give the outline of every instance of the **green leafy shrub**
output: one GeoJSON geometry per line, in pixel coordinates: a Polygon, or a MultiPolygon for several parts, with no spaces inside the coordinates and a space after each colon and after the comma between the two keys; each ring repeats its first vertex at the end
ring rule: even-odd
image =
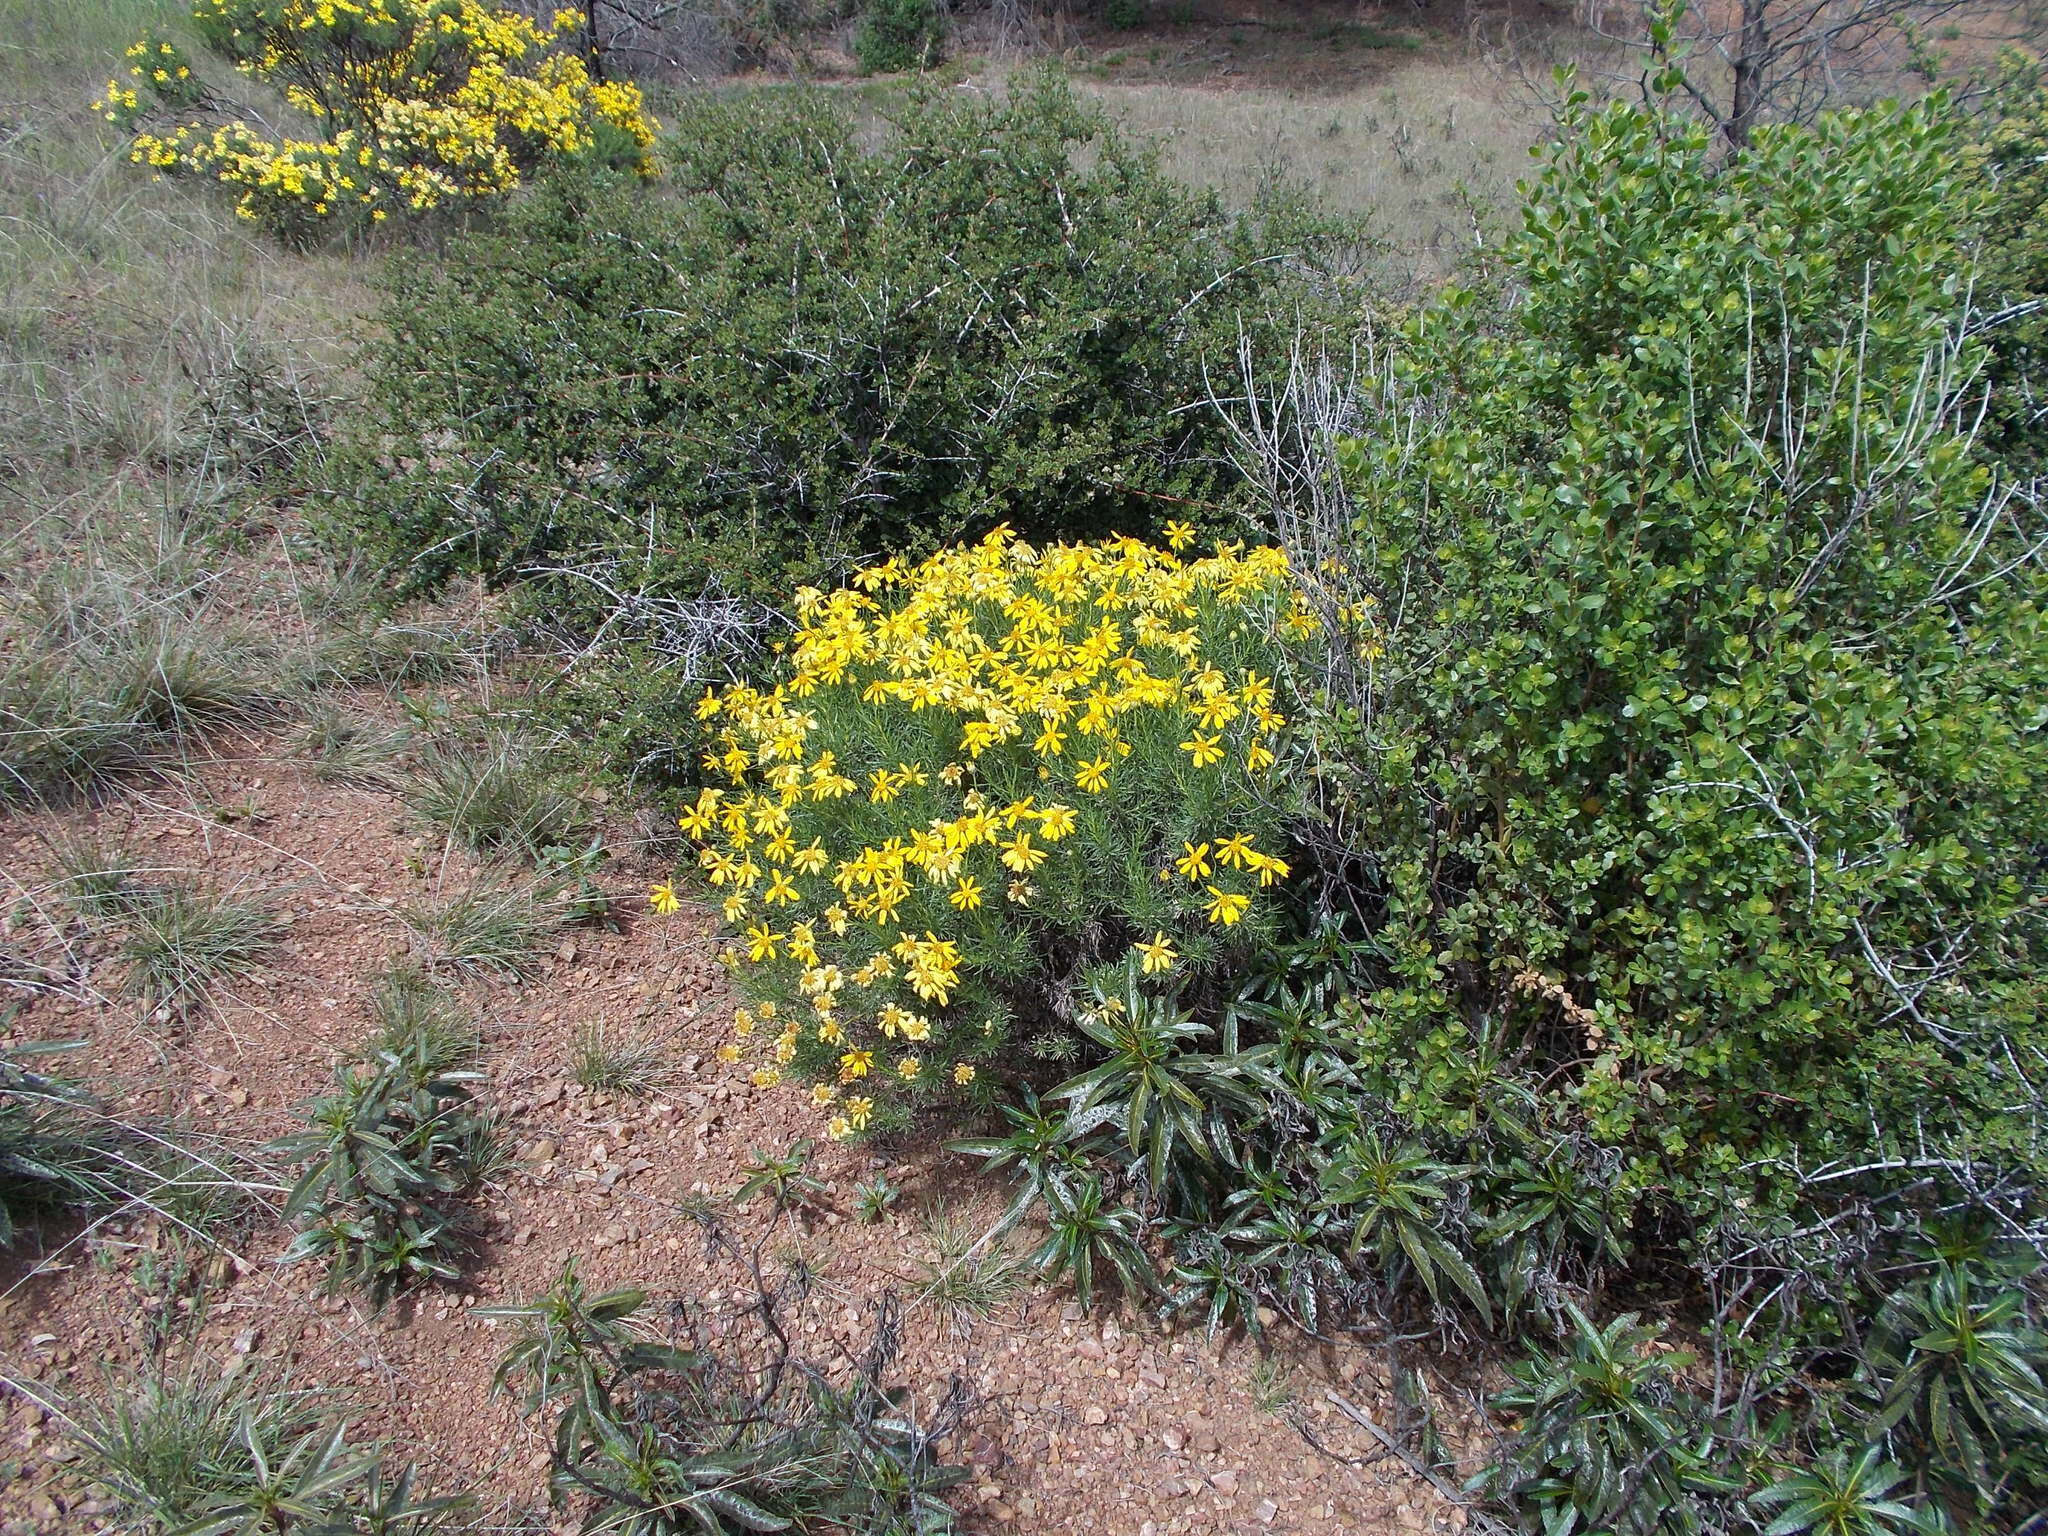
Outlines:
{"type": "Polygon", "coordinates": [[[947,23],[940,0],[869,0],[853,37],[853,54],[863,74],[891,73],[928,68],[941,61],[947,23]]]}
{"type": "Polygon", "coordinates": [[[391,570],[399,592],[427,591],[466,571],[518,591],[533,626],[580,649],[570,680],[589,739],[614,765],[687,778],[692,755],[682,681],[716,675],[774,633],[769,611],[805,582],[834,580],[851,560],[922,551],[1008,522],[1027,538],[1151,532],[1176,515],[1223,524],[1249,502],[1219,421],[1191,407],[1237,370],[1237,340],[1285,336],[1336,301],[1322,275],[1332,233],[1281,211],[1246,220],[1165,178],[1151,151],[1130,144],[1054,79],[1032,77],[993,103],[920,95],[889,125],[886,152],[864,151],[856,121],[829,97],[798,92],[690,100],[669,140],[672,198],[653,200],[581,177],[535,189],[496,232],[457,242],[446,259],[393,263],[370,400],[326,520],[333,534],[391,570]]]}
{"type": "Polygon", "coordinates": [[[1488,1472],[1486,1483],[1496,1496],[1534,1513],[1545,1536],[1572,1536],[1578,1532],[1612,1532],[1619,1536],[1674,1536],[1705,1528],[1707,1495],[1730,1493],[1731,1485],[1715,1471],[1715,1443],[1695,1394],[1673,1378],[1690,1357],[1657,1349],[1659,1331],[1627,1313],[1599,1327],[1573,1308],[1571,1333],[1562,1352],[1537,1354],[1510,1367],[1515,1384],[1492,1400],[1494,1408],[1519,1416],[1522,1426],[1510,1452],[1488,1472]]]}
{"type": "Polygon", "coordinates": [[[1978,207],[1940,103],[1835,114],[1812,128],[1768,128],[1724,165],[1705,134],[1651,107],[1590,108],[1573,106],[1504,261],[1512,300],[1497,321],[1467,292],[1432,305],[1390,356],[1342,454],[1349,503],[1294,553],[1296,569],[1330,572],[1334,600],[1399,602],[1385,666],[1333,704],[1317,735],[1351,770],[1332,786],[1366,876],[1377,958],[1360,971],[1371,993],[1355,1048],[1374,1090],[1431,1129],[1460,1134],[1492,1094],[1486,1032],[1514,1043],[1517,1078],[1629,1160],[1627,1185],[1711,1218],[1737,1201],[1760,1213],[1883,1187],[1907,1167],[2025,1167],[2036,1178],[2038,1098],[2009,1066],[2043,1051],[2040,977],[2048,928],[2038,894],[2048,736],[2038,727],[2048,654],[2036,517],[1974,450],[1976,351],[1958,332],[1967,277],[1960,247],[1978,207]]]}
{"type": "MultiPolygon", "coordinates": [[[[1288,877],[1288,805],[1266,777],[1287,726],[1272,680],[1290,627],[1312,628],[1276,550],[1237,548],[1189,563],[1131,540],[1038,549],[1000,533],[913,566],[892,559],[830,597],[807,590],[789,667],[771,691],[739,684],[705,696],[698,711],[719,730],[704,764],[728,783],[703,789],[679,821],[701,846],[696,863],[741,938],[724,952],[746,996],[726,1059],[759,1052],[755,1085],[772,1088],[788,1070],[807,1080],[834,1137],[906,1121],[912,1106],[977,1089],[978,1066],[997,1058],[1018,1016],[1068,1023],[1090,964],[1125,962],[1128,980],[1079,999],[1089,1030],[1123,1056],[1068,1088],[1091,1111],[1126,1078],[1130,1145],[1162,1171],[1176,1141],[1206,1150],[1191,1062],[1157,1099],[1162,1058],[1199,1027],[1160,1012],[1137,979],[1184,967],[1188,983],[1225,976],[1272,926],[1273,891],[1288,877]]],[[[654,892],[657,909],[677,901],[667,884],[654,892]]]]}

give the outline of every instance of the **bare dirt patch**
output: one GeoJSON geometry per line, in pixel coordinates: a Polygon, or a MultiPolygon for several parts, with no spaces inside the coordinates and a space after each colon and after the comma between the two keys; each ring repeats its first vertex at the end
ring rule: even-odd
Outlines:
{"type": "MultiPolygon", "coordinates": [[[[437,1484],[471,1486],[514,1529],[545,1529],[546,1433],[489,1388],[507,1333],[478,1309],[537,1296],[571,1260],[594,1288],[630,1285],[736,1315],[754,1297],[746,1267],[711,1249],[682,1203],[738,1187],[755,1147],[779,1151],[810,1127],[789,1094],[753,1092],[714,1055],[730,1008],[705,917],[659,918],[638,909],[655,860],[631,853],[606,869],[605,884],[629,911],[621,930],[564,929],[537,980],[470,988],[483,1028],[487,1101],[503,1115],[515,1162],[480,1198],[481,1233],[461,1286],[419,1289],[378,1315],[355,1295],[325,1295],[317,1265],[278,1266],[289,1233],[270,1208],[205,1255],[191,1282],[168,1296],[156,1272],[170,1237],[154,1217],[49,1228],[8,1255],[0,1286],[7,1374],[53,1401],[100,1390],[106,1374],[175,1359],[332,1389],[365,1433],[420,1461],[437,1484]],[[570,1079],[580,1032],[663,1040],[668,1081],[643,1098],[586,1090],[570,1079]]],[[[932,1206],[978,1233],[999,1213],[1007,1191],[933,1145],[821,1147],[811,1170],[834,1191],[830,1209],[771,1216],[764,1200],[724,1218],[772,1271],[804,1275],[792,1327],[801,1352],[826,1364],[863,1349],[885,1292],[903,1299],[905,1351],[896,1376],[929,1398],[957,1375],[981,1409],[950,1457],[974,1468],[957,1497],[967,1529],[1096,1532],[1423,1530],[1462,1524],[1462,1515],[1389,1461],[1363,1467],[1317,1453],[1294,1421],[1346,1458],[1375,1450],[1323,1398],[1328,1387],[1386,1415],[1386,1384],[1367,1349],[1257,1351],[1131,1315],[1084,1314],[1062,1293],[1030,1288],[963,1330],[930,1293],[932,1206]],[[880,1170],[904,1190],[875,1225],[855,1218],[852,1185],[880,1170]]],[[[259,1157],[369,1030],[365,1001],[377,976],[408,943],[397,909],[463,887],[478,871],[421,832],[390,793],[318,781],[272,737],[228,745],[178,779],[140,785],[102,805],[0,822],[0,859],[26,891],[48,882],[51,835],[89,829],[145,867],[269,893],[287,924],[262,973],[181,1019],[148,1014],[120,992],[119,962],[101,941],[73,935],[74,982],[21,994],[4,1038],[86,1041],[67,1069],[137,1119],[184,1123],[259,1157]]],[[[0,1529],[19,1534],[101,1529],[110,1513],[80,1475],[58,1418],[16,1393],[0,1426],[0,1529]]]]}

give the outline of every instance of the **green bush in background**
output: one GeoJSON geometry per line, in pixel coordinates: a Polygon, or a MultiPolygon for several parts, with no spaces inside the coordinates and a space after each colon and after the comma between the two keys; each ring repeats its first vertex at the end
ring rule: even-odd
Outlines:
{"type": "Polygon", "coordinates": [[[672,199],[587,180],[559,180],[519,208],[503,231],[460,242],[444,260],[394,264],[368,419],[329,523],[386,562],[402,591],[426,590],[465,572],[523,592],[527,610],[569,636],[604,635],[607,656],[588,673],[590,711],[617,757],[658,768],[688,721],[644,712],[769,604],[864,557],[920,551],[1006,523],[1033,540],[1150,532],[1172,517],[1227,526],[1248,503],[1219,421],[1198,402],[1239,386],[1239,334],[1264,350],[1334,301],[1318,261],[1338,232],[1281,209],[1244,219],[1174,182],[1055,79],[1039,76],[995,102],[919,97],[890,126],[886,152],[868,152],[845,110],[809,92],[696,100],[681,110],[669,148],[672,199]]]}
{"type": "Polygon", "coordinates": [[[947,27],[943,7],[935,0],[870,0],[853,37],[853,52],[864,74],[892,73],[929,67],[941,61],[947,27]]]}
{"type": "Polygon", "coordinates": [[[1387,638],[1391,657],[1353,728],[1352,842],[1370,862],[1380,967],[1362,1047],[1384,1092],[1438,1127],[1469,1121],[1488,1087],[1472,1071],[1477,1041],[1494,1031],[1544,1093],[1633,1160],[1630,1185],[1706,1217],[1735,1202],[1762,1211],[1857,1187],[1838,1171],[1863,1164],[1866,1182],[2024,1166],[2037,1175],[2043,919],[2048,632],[2033,499],[1987,467],[1971,435],[1982,393],[1976,347],[1962,338],[1968,238],[1979,207],[1947,110],[1938,102],[1832,115],[1812,129],[1773,128],[1725,164],[1702,132],[1655,112],[1571,110],[1506,261],[1520,295],[1502,320],[1453,293],[1418,321],[1343,458],[1357,506],[1350,579],[1404,617],[1387,638]]]}

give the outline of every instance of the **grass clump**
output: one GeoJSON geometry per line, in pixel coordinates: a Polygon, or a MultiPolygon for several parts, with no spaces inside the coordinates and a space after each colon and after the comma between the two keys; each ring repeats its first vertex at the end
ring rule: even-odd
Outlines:
{"type": "Polygon", "coordinates": [[[951,1208],[935,1203],[924,1211],[924,1229],[932,1250],[932,1258],[919,1261],[919,1298],[932,1303],[954,1332],[965,1336],[976,1323],[985,1321],[1022,1292],[1028,1280],[1028,1270],[997,1234],[978,1231],[951,1208]]]}
{"type": "Polygon", "coordinates": [[[391,788],[399,781],[395,764],[408,739],[405,731],[386,729],[328,700],[316,700],[306,711],[292,738],[293,750],[310,760],[311,775],[318,781],[376,788],[391,788]]]}
{"type": "Polygon", "coordinates": [[[672,1078],[673,1069],[666,1036],[643,1031],[615,1031],[599,1021],[582,1026],[575,1039],[570,1070],[573,1081],[593,1090],[643,1095],[655,1092],[672,1078]]]}
{"type": "Polygon", "coordinates": [[[430,973],[527,979],[538,970],[546,945],[559,924],[560,913],[542,890],[529,885],[494,884],[482,886],[443,901],[399,908],[398,917],[411,932],[420,964],[430,973]]]}
{"type": "Polygon", "coordinates": [[[88,1475],[116,1499],[125,1523],[135,1530],[214,1536],[317,1531],[326,1536],[425,1536],[457,1528],[450,1522],[474,1503],[466,1494],[429,1498],[417,1493],[411,1465],[391,1476],[376,1449],[348,1443],[346,1423],[322,1415],[319,1395],[252,1373],[220,1373],[194,1360],[176,1374],[160,1369],[110,1381],[103,1399],[72,1405],[72,1435],[88,1475]]]}
{"type": "Polygon", "coordinates": [[[171,886],[131,905],[122,915],[121,953],[127,968],[126,987],[152,1009],[186,1010],[209,999],[221,988],[255,970],[271,946],[281,926],[267,897],[239,895],[209,887],[171,886]]]}
{"type": "Polygon", "coordinates": [[[546,848],[573,844],[589,824],[590,814],[575,780],[555,758],[510,731],[493,730],[478,741],[447,741],[430,744],[421,754],[417,775],[406,796],[409,804],[422,819],[470,849],[486,852],[515,852],[537,858],[546,848]]]}

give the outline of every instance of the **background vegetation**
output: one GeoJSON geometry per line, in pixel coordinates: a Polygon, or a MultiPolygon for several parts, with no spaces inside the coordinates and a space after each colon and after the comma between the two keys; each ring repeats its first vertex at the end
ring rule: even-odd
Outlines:
{"type": "MultiPolygon", "coordinates": [[[[1024,1272],[1221,1331],[1386,1329],[1409,1392],[1401,1444],[1434,1477],[1449,1469],[1427,1383],[1450,1360],[1489,1374],[1498,1444],[1466,1490],[1494,1519],[1545,1532],[2025,1530],[2048,1485],[2040,1138],[2044,624],[2038,390],[2042,85],[2019,56],[1905,104],[1822,101],[1811,83],[1853,77],[1814,37],[1710,50],[1694,12],[1661,9],[1588,61],[1635,70],[1633,101],[1562,82],[1541,162],[1505,235],[1456,172],[1499,173],[1456,123],[1333,108],[1333,162],[1368,123],[1475,257],[1446,285],[1390,283],[1342,174],[1278,175],[1309,114],[1205,173],[1232,195],[1194,191],[1101,105],[1126,57],[1081,86],[1038,72],[982,97],[927,87],[686,93],[667,101],[659,184],[552,154],[503,206],[288,257],[202,190],[150,183],[87,113],[91,77],[178,7],[20,8],[7,68],[76,67],[79,87],[7,146],[6,494],[21,511],[0,672],[0,796],[40,807],[174,770],[216,732],[291,717],[334,773],[399,785],[418,823],[495,864],[480,883],[403,913],[418,953],[378,997],[379,1031],[269,1157],[293,1169],[294,1249],[377,1299],[461,1276],[465,1209],[498,1162],[452,978],[528,973],[561,925],[615,916],[575,766],[497,721],[469,729],[410,700],[406,731],[366,726],[323,690],[488,665],[476,636],[401,619],[398,605],[470,581],[585,755],[696,821],[744,963],[764,967],[738,1028],[785,1030],[756,1082],[806,1076],[831,1132],[941,1139],[1015,1182],[995,1231],[937,1247],[956,1326],[1024,1272]],[[1115,561],[1119,536],[1197,544],[1288,577],[1286,601],[1209,611],[1156,681],[1167,717],[1091,789],[1059,738],[1085,705],[1017,679],[1086,665],[1091,640],[1047,621],[1068,561],[1115,561]],[[877,604],[876,636],[793,622],[856,591],[930,582],[994,527],[1089,552],[1018,556],[1044,588],[962,587],[939,632],[1004,684],[931,667],[932,698],[890,698],[932,640],[877,604]],[[1191,787],[1223,654],[1287,730],[1214,801],[1191,787]],[[1045,900],[968,900],[931,823],[990,811],[1045,900]],[[865,1030],[885,1028],[878,954],[900,963],[935,1049],[881,1062],[865,1030]],[[896,943],[828,944],[827,880],[868,918],[919,851],[896,943]],[[915,779],[978,754],[977,712],[1001,792],[983,806],[915,779]],[[1227,907],[1222,839],[1248,828],[1279,877],[1227,907]],[[726,753],[753,791],[735,828],[695,785],[726,753]],[[1101,795],[1068,854],[1019,846],[1060,811],[1101,795]],[[808,958],[745,931],[780,904],[811,925],[808,958]],[[1032,998],[1028,1053],[978,1042],[1032,998]],[[831,752],[788,783],[784,727],[831,752]],[[701,756],[718,707],[762,711],[701,756]],[[355,313],[377,321],[359,349],[333,335],[355,313]],[[1000,984],[955,986],[963,954],[1000,984]]],[[[554,1428],[557,1489],[628,1526],[684,1509],[704,1529],[943,1529],[953,1472],[882,1384],[888,1348],[854,1381],[646,1339],[632,1293],[589,1298],[571,1275],[528,1309],[502,1374],[554,1428]]],[[[387,1529],[450,1517],[325,1417],[164,1376],[115,1393],[81,1436],[125,1510],[156,1527],[387,1529]]],[[[261,971],[273,932],[264,894],[151,876],[83,845],[63,850],[51,930],[119,953],[124,987],[166,1028],[261,971]]],[[[58,1211],[159,1205],[203,1232],[190,1169],[221,1160],[181,1127],[115,1122],[84,1089],[9,1054],[0,1135],[9,1239],[58,1211]]],[[[734,15],[768,58],[839,26],[862,69],[931,68],[962,29],[894,1],[854,16],[734,15]]],[[[785,1214],[826,1197],[802,1147],[761,1155],[743,1191],[785,1214]]],[[[635,47],[616,6],[557,40],[584,72],[635,47]]],[[[1136,109],[1213,126],[1272,108],[1199,104],[1153,81],[1136,109]]],[[[657,1067],[593,1037],[588,1073],[625,1091],[657,1067]]],[[[1095,619],[1176,623],[1123,590],[1095,619]]]]}

